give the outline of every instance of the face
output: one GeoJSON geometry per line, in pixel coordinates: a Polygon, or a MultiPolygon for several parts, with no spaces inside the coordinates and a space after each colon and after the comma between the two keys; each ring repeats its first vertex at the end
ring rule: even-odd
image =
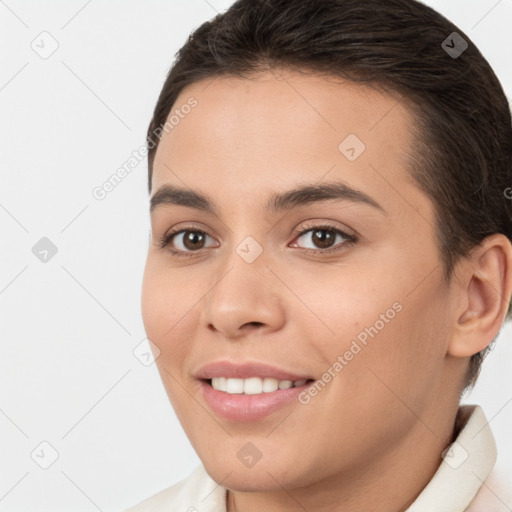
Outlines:
{"type": "Polygon", "coordinates": [[[142,313],[147,336],[161,351],[155,362],[179,420],[210,476],[233,490],[267,490],[310,486],[348,471],[357,473],[372,461],[389,456],[410,436],[418,417],[434,422],[434,408],[451,384],[446,361],[451,290],[442,279],[442,267],[434,236],[434,211],[431,201],[410,179],[407,156],[413,149],[409,111],[399,99],[366,86],[287,71],[280,74],[263,73],[252,79],[225,77],[193,84],[182,92],[172,111],[192,103],[162,136],[154,161],[150,242],[142,289],[142,313]],[[204,199],[171,192],[170,187],[192,190],[204,199]],[[317,193],[289,193],[302,187],[320,187],[317,193]]]}

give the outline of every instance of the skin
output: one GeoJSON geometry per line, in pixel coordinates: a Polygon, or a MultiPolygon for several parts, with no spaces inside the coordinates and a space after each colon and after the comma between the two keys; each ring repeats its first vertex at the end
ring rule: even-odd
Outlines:
{"type": "Polygon", "coordinates": [[[421,492],[441,463],[441,453],[452,440],[460,392],[469,357],[486,346],[501,328],[511,290],[511,245],[503,235],[492,235],[458,266],[453,281],[445,283],[435,238],[433,202],[410,179],[408,154],[415,149],[410,130],[413,122],[403,100],[364,85],[284,71],[279,74],[263,72],[251,79],[228,77],[194,83],[182,91],[173,108],[177,108],[193,96],[199,104],[170,131],[162,136],[153,166],[153,194],[164,184],[190,188],[209,196],[219,207],[219,216],[182,206],[160,204],[151,214],[152,231],[142,289],[142,314],[147,335],[161,352],[156,361],[164,386],[183,428],[211,477],[228,489],[228,511],[332,511],[405,510],[421,492]],[[352,341],[397,302],[403,307],[306,406],[294,401],[262,420],[250,424],[218,419],[203,399],[194,372],[205,363],[216,360],[260,361],[318,379],[350,348],[352,341]],[[366,204],[338,199],[310,204],[272,215],[263,208],[270,195],[301,185],[342,181],[372,197],[386,212],[366,204]],[[173,227],[206,232],[203,249],[186,248],[183,235],[175,236],[172,247],[192,254],[179,259],[157,241],[173,227]],[[311,229],[325,223],[359,237],[352,246],[339,234],[330,246],[340,251],[325,255],[311,229]],[[367,149],[352,163],[337,148],[350,133],[365,143],[367,149]],[[263,253],[250,265],[236,253],[236,247],[249,235],[261,245],[263,253]],[[260,450],[262,457],[251,469],[241,463],[236,454],[249,440],[260,450]],[[309,233],[297,235],[303,224],[309,233]]]}

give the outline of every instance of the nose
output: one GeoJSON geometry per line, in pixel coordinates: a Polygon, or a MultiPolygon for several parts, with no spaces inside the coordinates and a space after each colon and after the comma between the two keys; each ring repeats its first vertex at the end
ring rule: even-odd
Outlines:
{"type": "Polygon", "coordinates": [[[248,263],[234,251],[224,263],[220,276],[205,297],[201,314],[201,321],[207,328],[221,334],[224,338],[237,339],[248,333],[258,330],[265,333],[272,332],[281,328],[285,321],[285,310],[281,295],[283,291],[283,286],[267,265],[267,259],[262,255],[252,262],[248,263]]]}

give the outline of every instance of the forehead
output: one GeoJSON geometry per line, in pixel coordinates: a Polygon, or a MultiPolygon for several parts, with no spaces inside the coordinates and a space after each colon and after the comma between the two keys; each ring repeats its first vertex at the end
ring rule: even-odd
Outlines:
{"type": "MultiPolygon", "coordinates": [[[[172,107],[173,122],[168,132],[164,132],[155,156],[153,171],[153,192],[166,183],[206,190],[217,190],[222,197],[227,187],[238,190],[242,197],[251,189],[253,197],[264,192],[290,188],[300,182],[318,182],[324,179],[343,180],[360,189],[374,192],[396,202],[396,188],[407,189],[415,188],[409,174],[409,154],[413,152],[412,117],[400,97],[363,84],[292,71],[263,72],[250,79],[229,76],[212,78],[193,83],[183,90],[172,107]],[[182,108],[188,104],[195,104],[194,108],[182,108]]],[[[417,190],[402,190],[407,195],[421,193],[417,190]]]]}

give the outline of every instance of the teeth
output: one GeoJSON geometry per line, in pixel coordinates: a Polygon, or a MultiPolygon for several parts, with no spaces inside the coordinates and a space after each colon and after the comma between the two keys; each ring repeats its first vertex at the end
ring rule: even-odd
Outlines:
{"type": "Polygon", "coordinates": [[[243,393],[244,387],[244,383],[243,379],[233,378],[229,378],[226,382],[226,392],[229,393],[234,394],[239,393],[243,393]]]}
{"type": "Polygon", "coordinates": [[[283,380],[279,382],[279,389],[288,389],[292,387],[293,386],[293,382],[289,380],[283,380]]]}
{"type": "Polygon", "coordinates": [[[280,380],[273,378],[265,378],[253,377],[245,379],[235,378],[216,377],[211,379],[211,385],[215,390],[222,391],[232,394],[258,394],[272,392],[281,389],[287,389],[304,385],[307,380],[290,381],[292,380],[280,380]]]}
{"type": "Polygon", "coordinates": [[[227,379],[223,377],[215,378],[217,385],[216,389],[220,390],[221,391],[227,391],[227,379]]]}
{"type": "Polygon", "coordinates": [[[264,378],[262,382],[262,391],[265,392],[271,392],[276,391],[279,387],[279,382],[277,379],[271,378],[264,378]]]}
{"type": "Polygon", "coordinates": [[[254,377],[252,378],[248,378],[243,381],[243,392],[246,394],[259,394],[263,392],[263,382],[260,378],[254,377]]]}

